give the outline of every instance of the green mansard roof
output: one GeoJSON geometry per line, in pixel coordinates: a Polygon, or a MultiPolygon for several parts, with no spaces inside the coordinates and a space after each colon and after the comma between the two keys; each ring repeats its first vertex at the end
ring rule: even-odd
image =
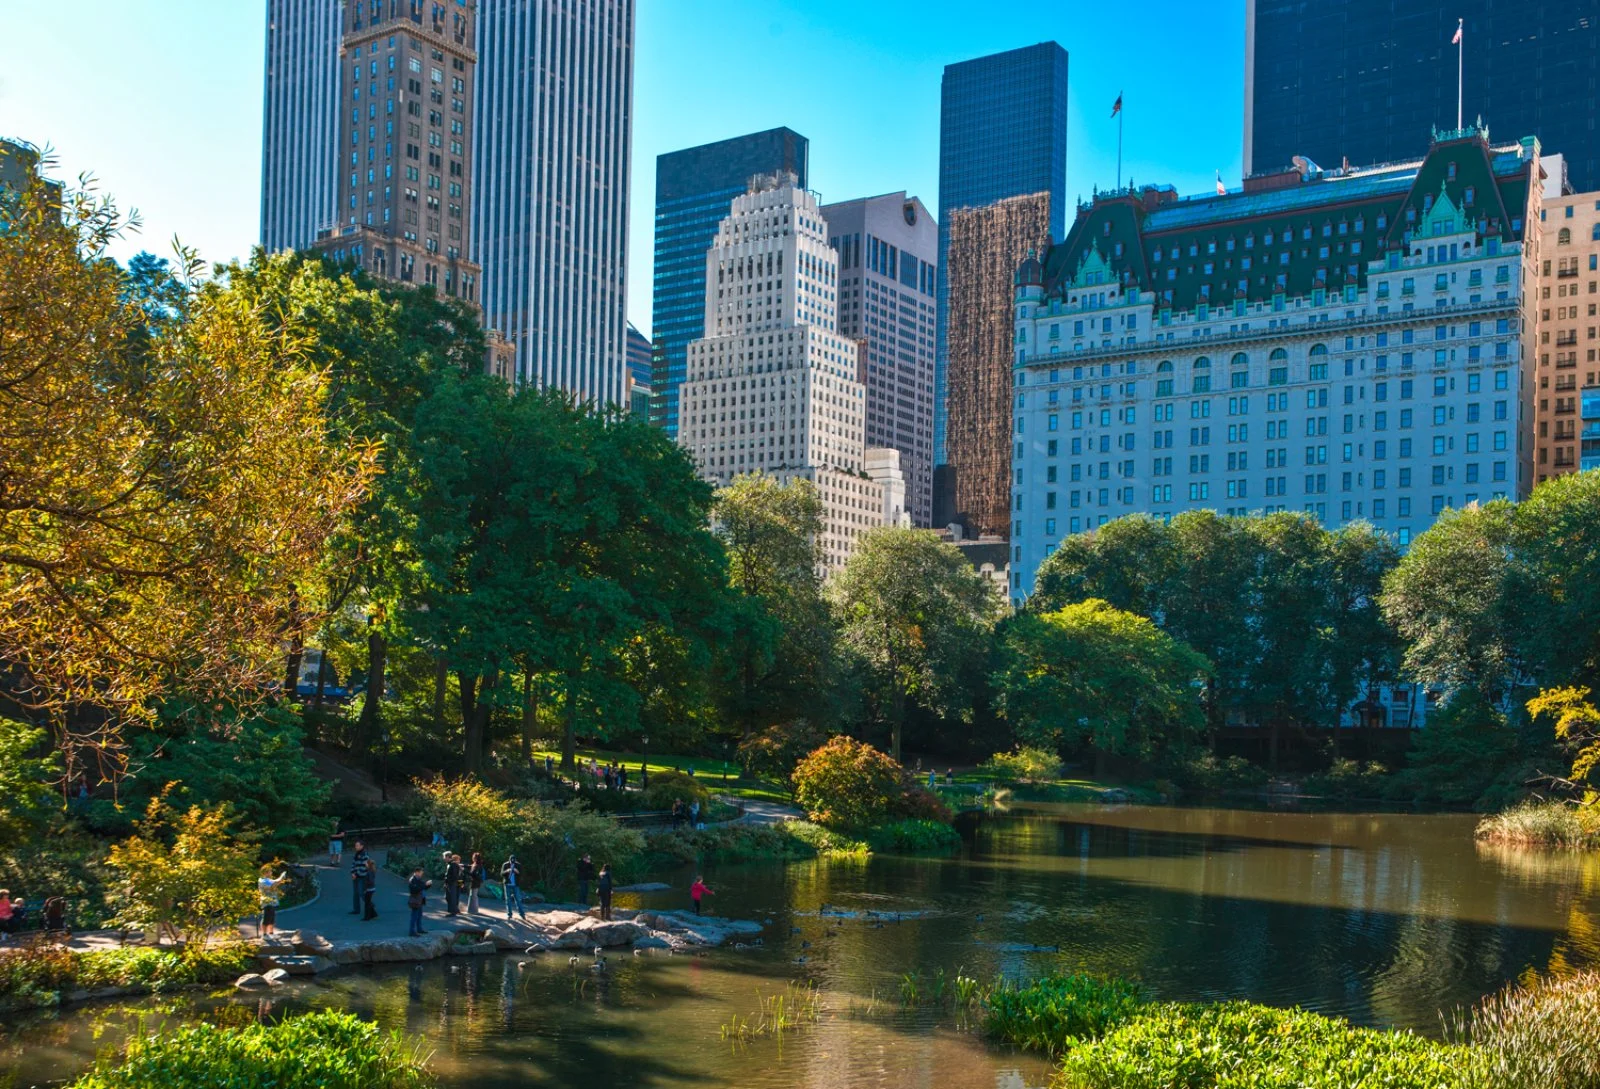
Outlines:
{"type": "Polygon", "coordinates": [[[1508,242],[1521,241],[1537,144],[1533,140],[1491,149],[1484,130],[1437,135],[1426,157],[1418,162],[1326,174],[1306,164],[1306,171],[1251,179],[1244,192],[1177,200],[1169,188],[1128,189],[1097,195],[1090,205],[1082,205],[1066,239],[1043,255],[1043,284],[1046,296],[1064,295],[1080,275],[1153,292],[1159,306],[1191,311],[1197,304],[1228,305],[1238,299],[1263,302],[1276,294],[1307,295],[1317,288],[1338,291],[1351,283],[1364,288],[1368,263],[1397,246],[1434,211],[1436,201],[1447,200],[1450,217],[1466,216],[1480,231],[1508,242]]]}

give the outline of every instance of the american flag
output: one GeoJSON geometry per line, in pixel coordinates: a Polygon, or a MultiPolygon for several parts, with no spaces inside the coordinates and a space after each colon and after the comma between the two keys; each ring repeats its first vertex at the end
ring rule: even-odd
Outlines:
{"type": "Polygon", "coordinates": [[[1123,98],[1120,92],[1114,103],[1110,116],[1115,117],[1122,111],[1123,98]]]}
{"type": "Polygon", "coordinates": [[[1227,194],[1226,188],[1220,176],[1220,171],[1218,171],[1216,177],[1216,191],[1217,195],[1222,196],[1227,194]]]}
{"type": "Polygon", "coordinates": [[[1458,18],[1458,27],[1451,40],[1451,44],[1461,44],[1463,37],[1463,28],[1464,20],[1458,18]]]}

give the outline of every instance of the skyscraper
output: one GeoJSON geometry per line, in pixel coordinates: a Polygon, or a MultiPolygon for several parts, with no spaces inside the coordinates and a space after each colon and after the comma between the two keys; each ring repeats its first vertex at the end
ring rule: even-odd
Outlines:
{"type": "Polygon", "coordinates": [[[815,197],[790,176],[760,180],[733,201],[705,257],[704,336],[687,345],[678,442],[690,452],[702,477],[723,486],[741,473],[764,472],[783,482],[800,477],[814,482],[823,506],[822,556],[825,568],[841,567],[866,529],[899,520],[891,499],[904,493],[897,452],[865,449],[865,388],[859,380],[857,343],[839,332],[837,323],[838,255],[832,247],[815,197]]]}
{"type": "Polygon", "coordinates": [[[1534,369],[1538,379],[1534,472],[1535,485],[1553,476],[1600,467],[1600,339],[1596,312],[1600,289],[1600,192],[1550,194],[1548,185],[1538,223],[1540,248],[1536,255],[1538,277],[1528,288],[1538,293],[1539,343],[1534,369]]]}
{"type": "Polygon", "coordinates": [[[469,259],[472,192],[473,85],[476,72],[476,0],[459,0],[454,4],[412,4],[410,11],[394,6],[352,4],[345,6],[339,83],[348,93],[339,110],[339,149],[349,148],[349,162],[338,167],[337,216],[332,226],[320,232],[315,247],[339,260],[350,260],[379,277],[434,287],[445,295],[477,303],[479,268],[469,259]]]}
{"type": "Polygon", "coordinates": [[[858,342],[866,394],[865,443],[870,447],[896,449],[906,485],[906,508],[917,527],[932,525],[932,427],[938,227],[921,201],[902,192],[826,205],[821,209],[833,247],[839,255],[838,319],[840,332],[858,342]]]}
{"type": "Polygon", "coordinates": [[[1246,0],[1244,167],[1247,173],[1285,168],[1297,154],[1331,169],[1347,161],[1358,166],[1403,160],[1413,154],[1417,133],[1455,128],[1457,112],[1457,47],[1451,43],[1460,19],[1463,35],[1462,112],[1467,125],[1480,116],[1490,129],[1511,136],[1536,135],[1544,149],[1565,156],[1576,189],[1600,188],[1600,133],[1594,121],[1595,86],[1600,76],[1600,11],[1593,0],[1407,0],[1319,0],[1246,0]]]}
{"type": "Polygon", "coordinates": [[[679,420],[679,385],[684,381],[686,346],[704,333],[706,254],[733,199],[746,192],[752,177],[793,175],[800,190],[807,188],[808,140],[787,128],[778,128],[665,154],[657,158],[652,327],[659,373],[654,378],[652,419],[676,439],[679,420]]]}
{"type": "Polygon", "coordinates": [[[330,226],[335,219],[340,169],[339,121],[341,9],[337,0],[267,0],[260,243],[269,251],[305,248],[316,239],[318,230],[330,226]]]}
{"type": "Polygon", "coordinates": [[[597,0],[579,5],[549,0],[481,0],[473,223],[474,255],[484,270],[482,297],[486,323],[503,332],[515,348],[517,380],[565,389],[585,399],[623,404],[626,366],[625,280],[632,107],[634,0],[597,0]]]}
{"type": "MultiPolygon", "coordinates": [[[[939,193],[939,264],[934,419],[935,466],[947,465],[949,359],[947,337],[951,319],[949,254],[951,211],[983,207],[1008,198],[1036,194],[1045,195],[1050,237],[1058,239],[1063,233],[1066,205],[1065,188],[1068,55],[1056,42],[1048,42],[946,66],[942,80],[939,193]]],[[[968,314],[966,321],[1010,323],[1010,300],[1002,307],[995,293],[973,293],[968,301],[988,308],[983,314],[968,314]]],[[[939,472],[935,484],[934,518],[937,525],[954,518],[952,479],[947,471],[939,472]]],[[[1009,353],[1003,358],[968,360],[968,364],[1009,369],[1009,353]]]]}

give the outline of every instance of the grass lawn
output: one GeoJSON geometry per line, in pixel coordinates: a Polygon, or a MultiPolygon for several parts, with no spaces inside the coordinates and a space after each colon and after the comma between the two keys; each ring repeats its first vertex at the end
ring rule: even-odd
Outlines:
{"type": "MultiPolygon", "coordinates": [[[[733,797],[791,804],[791,799],[784,785],[776,781],[742,776],[740,768],[736,764],[711,757],[653,754],[648,758],[648,768],[652,774],[668,771],[688,772],[692,768],[695,775],[713,792],[733,797]]],[[[630,783],[638,784],[641,761],[640,754],[593,748],[579,747],[575,753],[575,758],[581,767],[591,759],[603,764],[615,761],[627,767],[630,783]]],[[[541,762],[547,755],[560,764],[560,750],[536,747],[532,758],[541,762]]]]}

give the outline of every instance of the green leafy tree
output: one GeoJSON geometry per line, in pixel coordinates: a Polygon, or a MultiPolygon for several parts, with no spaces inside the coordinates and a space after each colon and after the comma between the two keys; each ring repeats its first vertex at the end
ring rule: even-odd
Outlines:
{"type": "Polygon", "coordinates": [[[1070,535],[1040,566],[1029,605],[1035,612],[1051,612],[1065,605],[1093,598],[1103,600],[1117,607],[1149,617],[1172,605],[1167,584],[1177,573],[1180,557],[1171,527],[1150,515],[1138,514],[1112,520],[1090,533],[1070,535]]]}
{"type": "Polygon", "coordinates": [[[163,796],[152,799],[133,836],[109,849],[109,865],[119,875],[121,908],[116,921],[121,925],[152,930],[178,941],[193,942],[205,940],[213,928],[230,926],[253,911],[257,904],[255,846],[234,836],[226,809],[205,810],[197,806],[176,812],[163,796]]]}
{"type": "Polygon", "coordinates": [[[986,581],[955,548],[928,531],[885,527],[865,533],[845,567],[827,586],[844,641],[861,663],[869,679],[871,698],[892,732],[891,754],[898,760],[908,698],[938,715],[953,716],[970,704],[972,692],[959,682],[974,651],[985,647],[1001,604],[986,581]]]}
{"type": "Polygon", "coordinates": [[[1417,732],[1407,759],[1407,766],[1397,776],[1397,792],[1420,801],[1448,805],[1472,805],[1479,802],[1516,762],[1519,738],[1501,709],[1485,700],[1475,688],[1464,688],[1453,693],[1445,704],[1430,712],[1425,729],[1417,732]]]}
{"type": "Polygon", "coordinates": [[[1514,557],[1507,588],[1507,606],[1522,665],[1532,683],[1549,687],[1585,686],[1600,690],[1600,590],[1592,576],[1596,557],[1600,555],[1600,472],[1582,472],[1555,477],[1539,485],[1513,512],[1512,548],[1514,557]]]}
{"type": "Polygon", "coordinates": [[[51,806],[52,786],[61,781],[60,764],[56,754],[45,751],[45,731],[0,716],[0,852],[9,851],[39,835],[56,807],[51,806]]]}
{"type": "Polygon", "coordinates": [[[1160,630],[1152,621],[1093,598],[1046,614],[1023,613],[1009,620],[1002,628],[1002,666],[994,682],[1005,713],[1020,741],[1059,752],[1065,746],[1089,746],[1100,761],[1106,753],[1148,760],[1161,748],[1183,748],[1204,723],[1197,685],[1209,667],[1204,657],[1160,630]]]}

